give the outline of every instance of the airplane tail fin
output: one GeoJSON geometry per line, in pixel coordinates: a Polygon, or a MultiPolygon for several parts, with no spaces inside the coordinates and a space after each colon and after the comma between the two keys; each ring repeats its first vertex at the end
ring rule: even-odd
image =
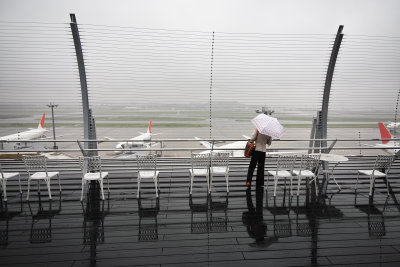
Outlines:
{"type": "Polygon", "coordinates": [[[41,120],[38,126],[38,128],[43,128],[41,129],[45,128],[44,125],[45,117],[45,113],[43,113],[41,120]]]}
{"type": "MultiPolygon", "coordinates": [[[[392,137],[390,133],[387,129],[382,122],[380,122],[378,123],[379,127],[381,136],[382,139],[391,139],[392,137]]],[[[384,144],[388,143],[390,141],[388,140],[382,140],[383,145],[384,144]]]]}
{"type": "Polygon", "coordinates": [[[151,128],[152,120],[150,120],[148,128],[147,133],[151,133],[151,128]]]}

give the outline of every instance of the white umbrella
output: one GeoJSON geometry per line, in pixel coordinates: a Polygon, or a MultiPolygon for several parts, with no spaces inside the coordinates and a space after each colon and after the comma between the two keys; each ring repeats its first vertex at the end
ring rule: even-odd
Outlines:
{"type": "Polygon", "coordinates": [[[260,114],[251,120],[251,121],[256,128],[259,132],[259,133],[271,136],[276,138],[280,138],[285,132],[286,130],[279,122],[276,118],[264,114],[260,114]]]}

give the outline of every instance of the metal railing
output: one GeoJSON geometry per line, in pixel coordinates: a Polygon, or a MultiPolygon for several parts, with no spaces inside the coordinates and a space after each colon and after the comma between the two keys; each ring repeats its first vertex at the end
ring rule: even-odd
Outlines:
{"type": "MultiPolygon", "coordinates": [[[[95,149],[84,149],[84,151],[112,152],[119,153],[152,152],[169,152],[173,151],[190,152],[199,152],[207,150],[216,151],[226,150],[233,151],[237,151],[244,150],[244,142],[243,148],[239,147],[226,148],[220,146],[226,143],[235,142],[248,141],[244,139],[153,139],[150,141],[141,141],[126,139],[99,139],[93,140],[79,139],[57,140],[60,145],[58,149],[54,149],[54,147],[50,145],[47,148],[46,143],[52,144],[55,141],[51,139],[44,140],[24,140],[12,141],[0,140],[1,148],[0,153],[50,153],[57,152],[61,153],[78,152],[83,152],[77,143],[82,143],[95,142],[99,144],[99,148],[95,149]],[[131,142],[147,144],[151,147],[140,146],[125,148],[119,148],[111,147],[107,144],[115,144],[120,142],[131,142]],[[210,148],[197,146],[203,141],[210,143],[210,148]],[[27,145],[23,148],[13,148],[15,143],[27,145]],[[186,147],[177,146],[176,143],[188,143],[186,147]],[[33,147],[37,144],[44,145],[39,147],[33,147]],[[159,144],[159,148],[154,146],[159,144]]],[[[354,145],[355,142],[371,142],[380,143],[389,139],[371,138],[356,139],[352,138],[332,138],[330,139],[279,139],[273,140],[273,144],[267,150],[274,152],[283,152],[292,150],[295,151],[310,151],[308,150],[318,151],[326,149],[336,151],[340,150],[343,151],[356,150],[360,151],[367,150],[380,150],[384,149],[391,150],[399,150],[400,146],[390,146],[380,147],[373,144],[366,144],[354,145]],[[323,141],[335,143],[340,142],[353,142],[353,145],[327,146],[311,147],[307,144],[311,141],[323,141]],[[280,143],[285,143],[295,142],[295,146],[280,145],[280,143]],[[298,144],[304,141],[304,145],[298,144]]],[[[394,138],[391,141],[399,142],[400,138],[394,138]]]]}

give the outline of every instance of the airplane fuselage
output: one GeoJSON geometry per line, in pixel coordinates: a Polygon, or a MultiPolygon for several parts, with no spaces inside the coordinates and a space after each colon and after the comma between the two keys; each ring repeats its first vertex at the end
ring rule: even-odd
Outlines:
{"type": "Polygon", "coordinates": [[[151,139],[150,133],[144,133],[140,135],[129,140],[131,140],[132,141],[122,142],[118,143],[115,148],[120,149],[127,149],[134,148],[147,147],[149,142],[151,139]]]}
{"type": "Polygon", "coordinates": [[[385,144],[376,144],[376,147],[379,147],[389,152],[390,153],[396,154],[396,153],[400,151],[400,146],[398,142],[395,142],[391,141],[385,144]],[[399,149],[395,148],[391,148],[394,147],[399,147],[399,149]]]}
{"type": "Polygon", "coordinates": [[[36,128],[38,129],[34,129],[18,133],[0,137],[0,140],[9,141],[31,140],[36,139],[42,137],[47,130],[44,128],[36,128]]]}

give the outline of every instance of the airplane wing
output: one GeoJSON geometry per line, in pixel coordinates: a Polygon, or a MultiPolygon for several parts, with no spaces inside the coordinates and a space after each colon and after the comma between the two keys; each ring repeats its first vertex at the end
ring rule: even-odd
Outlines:
{"type": "MultiPolygon", "coordinates": [[[[209,149],[213,148],[212,147],[211,143],[210,143],[206,141],[199,141],[202,145],[209,149]]],[[[197,140],[202,140],[200,138],[196,137],[194,138],[197,140]]]]}

